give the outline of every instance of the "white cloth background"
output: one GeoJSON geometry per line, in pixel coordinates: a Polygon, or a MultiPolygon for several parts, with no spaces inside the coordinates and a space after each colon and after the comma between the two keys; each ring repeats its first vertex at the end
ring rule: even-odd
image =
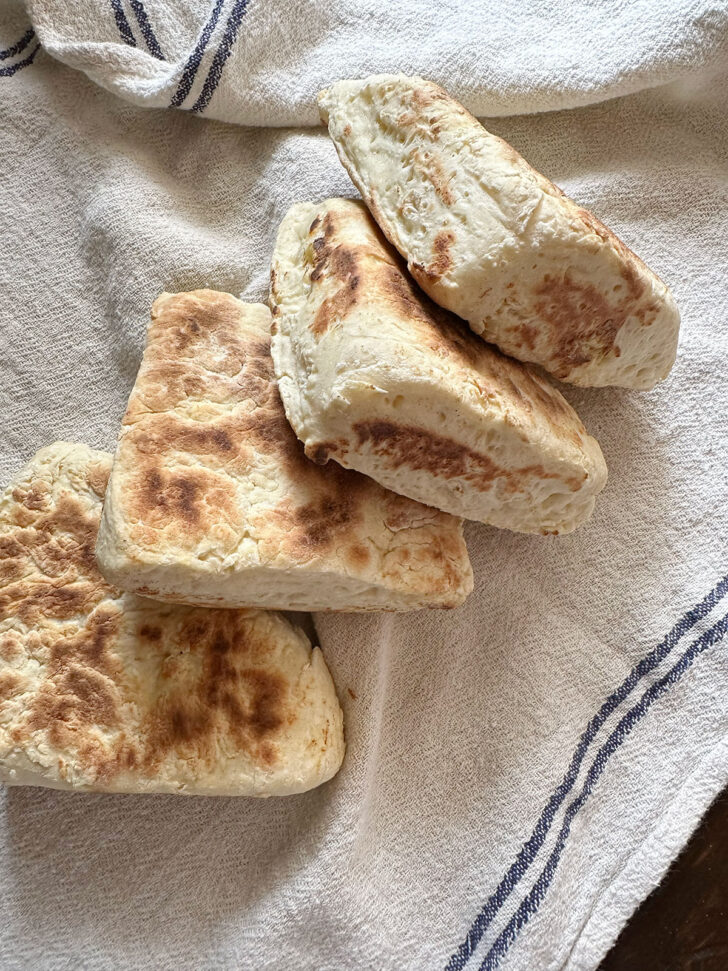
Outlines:
{"type": "Polygon", "coordinates": [[[728,123],[725,112],[727,7],[707,2],[417,4],[222,1],[185,108],[198,101],[235,12],[239,26],[204,114],[237,126],[167,109],[214,5],[197,0],[90,3],[0,0],[1,251],[0,485],[36,448],[62,437],[110,449],[139,360],[149,306],[159,291],[211,286],[258,300],[266,296],[269,252],[281,216],[293,201],[354,192],[323,130],[269,126],[314,123],[313,92],[334,77],[400,68],[432,75],[459,94],[530,161],[620,233],[673,288],[684,318],[678,361],[670,378],[653,393],[564,389],[603,448],[611,476],[591,523],[567,538],[534,538],[468,525],[477,590],[461,610],[403,616],[318,616],[318,633],[345,709],[349,753],[335,780],[306,796],[265,801],[92,796],[28,789],[0,791],[0,963],[4,969],[288,968],[323,969],[594,969],[635,906],[654,887],[728,776],[728,580],[728,303],[728,123]],[[140,26],[142,12],[166,61],[152,55],[140,26]],[[514,113],[585,105],[591,106],[527,116],[514,113]],[[119,32],[120,10],[135,46],[119,32]]]}

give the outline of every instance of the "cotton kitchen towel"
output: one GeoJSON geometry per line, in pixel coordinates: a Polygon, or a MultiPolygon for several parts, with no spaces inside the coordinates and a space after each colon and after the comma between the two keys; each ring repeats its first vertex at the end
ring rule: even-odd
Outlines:
{"type": "MultiPolygon", "coordinates": [[[[283,800],[258,801],[92,796],[20,788],[0,793],[0,965],[5,969],[398,969],[594,969],[634,907],[660,878],[728,776],[728,578],[728,389],[725,268],[728,263],[728,136],[721,57],[715,47],[717,7],[671,5],[654,18],[661,39],[653,57],[669,75],[703,59],[713,73],[576,110],[492,119],[487,123],[580,202],[594,209],[673,286],[684,320],[678,360],[671,377],[652,393],[564,389],[604,449],[611,475],[591,523],[569,537],[537,538],[468,526],[477,590],[461,610],[394,617],[318,616],[318,634],[345,708],[349,752],[339,776],[320,790],[283,800]],[[669,52],[691,48],[680,64],[669,52]]],[[[68,31],[68,13],[77,10],[76,43],[131,72],[126,55],[153,59],[139,24],[144,10],[165,57],[175,58],[172,5],[109,4],[109,33],[102,42],[83,40],[107,11],[103,4],[34,5],[26,11],[0,5],[1,221],[0,485],[37,448],[59,437],[111,449],[141,353],[150,304],[159,291],[211,286],[258,300],[266,296],[269,255],[281,215],[297,200],[355,193],[322,129],[242,128],[170,109],[145,110],[125,102],[36,46],[68,31]],[[136,48],[118,34],[119,10],[129,25],[136,48]]],[[[222,78],[258,18],[267,18],[278,67],[256,94],[261,121],[270,90],[269,122],[314,119],[300,94],[343,73],[405,66],[471,87],[475,109],[536,108],[533,65],[563,58],[559,9],[531,38],[532,59],[511,45],[497,63],[521,66],[521,92],[490,83],[494,37],[506,44],[517,4],[483,5],[490,26],[451,42],[444,27],[458,20],[451,6],[421,8],[442,55],[432,73],[418,44],[423,33],[381,30],[382,20],[359,20],[360,44],[318,63],[315,83],[306,72],[314,49],[307,22],[317,16],[316,51],[333,51],[330,32],[343,31],[354,14],[341,3],[284,5],[251,1],[222,78]],[[459,62],[462,39],[483,56],[459,62]],[[408,63],[385,61],[395,43],[408,63]]],[[[572,43],[575,70],[554,79],[552,106],[584,100],[587,66],[595,99],[618,90],[600,81],[595,67],[617,77],[592,51],[606,5],[590,3],[579,16],[582,44],[572,43]]],[[[645,23],[640,4],[608,7],[626,57],[638,43],[627,27],[645,23]]],[[[211,14],[190,2],[176,9],[180,50],[211,14]]],[[[233,83],[257,85],[260,57],[246,80],[242,61],[233,83]]],[[[656,82],[636,60],[629,86],[656,82]]]]}
{"type": "Polygon", "coordinates": [[[424,75],[445,85],[478,115],[503,115],[574,107],[665,82],[718,58],[728,50],[728,5],[725,0],[488,0],[446,0],[436,3],[423,0],[150,0],[145,4],[139,0],[27,0],[36,33],[48,52],[130,101],[146,107],[176,106],[213,118],[245,125],[317,125],[315,94],[333,79],[396,71],[424,75]]]}

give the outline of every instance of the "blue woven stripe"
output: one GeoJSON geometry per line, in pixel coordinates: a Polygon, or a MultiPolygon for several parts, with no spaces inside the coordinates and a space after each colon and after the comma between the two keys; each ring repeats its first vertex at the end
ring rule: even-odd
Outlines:
{"type": "Polygon", "coordinates": [[[114,13],[115,20],[120,34],[125,43],[135,48],[137,45],[129,24],[123,10],[121,0],[110,0],[111,6],[114,13]]]}
{"type": "Polygon", "coordinates": [[[201,112],[205,109],[216,89],[222,75],[224,65],[232,50],[240,24],[246,11],[248,0],[236,0],[227,22],[224,34],[215,56],[201,93],[191,111],[201,112]]]}
{"type": "Polygon", "coordinates": [[[35,35],[35,30],[31,27],[15,45],[0,51],[0,60],[4,60],[15,56],[23,51],[31,42],[35,35]]]}
{"type": "Polygon", "coordinates": [[[170,103],[170,107],[178,107],[183,103],[192,87],[204,53],[211,36],[217,23],[225,0],[217,0],[208,20],[204,27],[197,44],[186,64],[177,90],[170,103]]]}
{"type": "Polygon", "coordinates": [[[40,42],[36,46],[26,58],[10,66],[0,69],[0,77],[8,77],[13,75],[22,69],[30,65],[41,47],[40,42]]]}
{"type": "Polygon", "coordinates": [[[488,927],[515,887],[526,873],[544,842],[558,810],[573,787],[588,750],[605,721],[620,704],[628,697],[643,678],[665,659],[689,630],[712,610],[728,591],[728,576],[725,576],[701,602],[683,615],[660,644],[636,665],[622,684],[610,695],[590,722],[581,737],[565,776],[548,801],[529,839],[520,850],[514,862],[477,916],[464,940],[445,966],[447,971],[461,971],[474,952],[488,927]]]}
{"type": "Polygon", "coordinates": [[[555,846],[546,865],[535,884],[507,925],[494,943],[480,966],[479,971],[493,971],[530,919],[537,912],[556,871],[574,818],[586,801],[612,755],[621,745],[637,723],[642,719],[654,702],[672,686],[678,682],[700,654],[721,641],[728,629],[728,613],[693,643],[681,658],[666,674],[647,689],[638,703],[625,714],[599,750],[589,771],[580,795],[569,806],[555,846]]]}
{"type": "Polygon", "coordinates": [[[159,60],[165,60],[162,52],[141,0],[129,0],[129,4],[135,16],[145,42],[150,53],[159,60]]]}

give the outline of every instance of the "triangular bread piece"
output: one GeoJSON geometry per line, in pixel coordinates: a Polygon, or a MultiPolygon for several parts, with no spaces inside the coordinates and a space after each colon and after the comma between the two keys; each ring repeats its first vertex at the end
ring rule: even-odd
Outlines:
{"type": "Polygon", "coordinates": [[[258,607],[297,610],[405,610],[423,607],[454,607],[472,591],[472,573],[462,534],[462,521],[385,490],[372,480],[334,465],[324,470],[307,459],[284,415],[270,356],[270,310],[261,304],[245,304],[229,294],[205,290],[161,296],[154,304],[146,349],[122,425],[99,533],[97,556],[106,578],[124,589],[161,600],[224,607],[258,607]]]}
{"type": "Polygon", "coordinates": [[[493,135],[440,87],[419,77],[384,75],[337,82],[319,96],[320,108],[340,158],[385,235],[407,261],[410,272],[433,300],[468,321],[473,330],[514,358],[539,364],[562,381],[585,386],[615,385],[648,390],[668,374],[675,359],[680,314],[667,286],[597,218],[532,168],[510,145],[493,135]]]}
{"type": "Polygon", "coordinates": [[[411,280],[393,249],[388,245],[361,202],[335,198],[322,203],[295,204],[280,227],[273,260],[271,294],[275,325],[273,355],[287,416],[310,457],[323,463],[329,458],[368,475],[392,490],[460,516],[523,532],[560,533],[572,530],[591,516],[596,496],[606,482],[606,468],[598,443],[587,434],[577,415],[559,392],[525,366],[507,358],[472,334],[463,323],[430,302],[411,280]]]}
{"type": "Polygon", "coordinates": [[[78,445],[60,442],[39,451],[8,488],[0,502],[0,782],[95,791],[267,796],[301,792],[328,780],[339,769],[344,751],[342,715],[330,675],[319,649],[312,649],[304,633],[277,613],[170,606],[127,594],[106,584],[95,565],[94,546],[112,456],[78,445]]]}

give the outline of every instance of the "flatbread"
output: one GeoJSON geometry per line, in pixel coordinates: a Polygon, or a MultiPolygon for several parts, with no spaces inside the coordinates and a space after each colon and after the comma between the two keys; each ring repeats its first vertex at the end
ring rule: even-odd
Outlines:
{"type": "Polygon", "coordinates": [[[628,247],[594,216],[533,169],[510,145],[493,135],[437,85],[418,77],[383,75],[361,80],[340,81],[319,95],[319,106],[340,158],[385,235],[406,259],[410,272],[433,300],[467,320],[474,331],[516,359],[538,363],[559,379],[583,386],[615,385],[648,390],[668,374],[676,357],[679,313],[667,287],[628,247]]]}
{"type": "Polygon", "coordinates": [[[94,544],[112,456],[78,445],[60,442],[38,452],[0,499],[0,782],[99,791],[264,796],[303,792],[334,776],[344,755],[343,721],[335,689],[319,648],[312,649],[304,633],[278,614],[261,611],[224,611],[164,605],[121,592],[104,582],[94,562],[94,544]]]}
{"type": "Polygon", "coordinates": [[[323,469],[307,459],[285,417],[270,357],[270,312],[265,306],[245,304],[229,294],[203,290],[161,297],[154,304],[145,353],[122,426],[99,533],[97,556],[104,576],[123,589],[163,600],[224,607],[259,607],[298,610],[406,610],[428,606],[451,607],[460,604],[472,589],[472,574],[459,520],[389,492],[368,478],[335,466],[323,469]]]}
{"type": "Polygon", "coordinates": [[[366,474],[391,489],[457,515],[524,532],[561,533],[574,529],[592,514],[595,498],[606,482],[606,467],[600,449],[561,394],[526,367],[503,356],[470,332],[462,322],[433,304],[412,282],[394,250],[388,245],[361,202],[332,198],[326,202],[296,204],[282,222],[273,258],[271,301],[275,314],[274,361],[287,416],[310,457],[323,463],[329,458],[366,474]]]}

